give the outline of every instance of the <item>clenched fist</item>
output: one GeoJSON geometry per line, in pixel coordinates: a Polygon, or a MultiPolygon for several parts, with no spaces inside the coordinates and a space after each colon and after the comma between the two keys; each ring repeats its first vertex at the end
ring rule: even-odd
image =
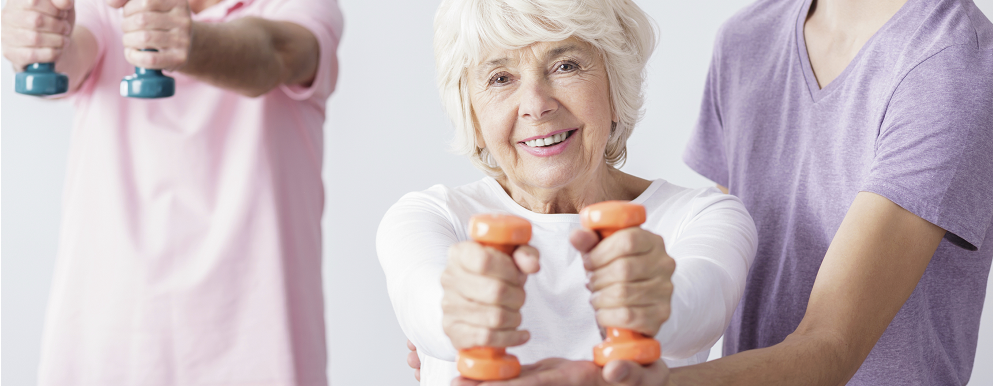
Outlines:
{"type": "Polygon", "coordinates": [[[520,310],[525,300],[524,286],[528,274],[538,272],[538,251],[532,247],[522,244],[509,256],[493,248],[485,247],[475,242],[469,241],[450,246],[448,264],[441,278],[444,294],[442,302],[444,330],[457,350],[480,346],[497,347],[508,347],[524,344],[529,338],[529,332],[516,330],[522,321],[520,310]]]}
{"type": "Polygon", "coordinates": [[[663,237],[637,227],[621,230],[602,240],[595,232],[583,229],[575,230],[570,237],[570,243],[583,254],[584,265],[589,275],[588,289],[592,292],[591,303],[596,311],[598,325],[624,328],[636,331],[650,337],[655,335],[669,316],[671,308],[670,303],[673,292],[672,276],[676,265],[675,260],[666,253],[663,237]]]}
{"type": "Polygon", "coordinates": [[[176,70],[186,64],[191,50],[193,30],[193,24],[190,7],[187,0],[107,0],[110,6],[123,9],[122,29],[126,61],[138,67],[154,69],[176,70]]]}
{"type": "Polygon", "coordinates": [[[22,71],[28,64],[42,62],[56,62],[70,43],[70,39],[75,23],[75,13],[72,0],[9,0],[2,12],[2,45],[3,55],[11,61],[17,71],[22,71]]]}

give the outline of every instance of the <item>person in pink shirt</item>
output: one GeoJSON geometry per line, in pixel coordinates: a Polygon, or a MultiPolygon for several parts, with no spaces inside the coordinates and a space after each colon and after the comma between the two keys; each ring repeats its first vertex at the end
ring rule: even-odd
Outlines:
{"type": "Polygon", "coordinates": [[[68,75],[75,114],[64,195],[61,239],[42,345],[38,385],[327,385],[321,275],[321,220],[324,196],[321,174],[325,102],[334,89],[337,75],[336,51],[344,23],[335,0],[79,0],[9,0],[2,12],[3,53],[19,71],[33,62],[56,62],[56,70],[68,75]],[[175,96],[163,99],[133,99],[119,96],[120,79],[134,72],[134,66],[165,70],[177,80],[175,96]]]}

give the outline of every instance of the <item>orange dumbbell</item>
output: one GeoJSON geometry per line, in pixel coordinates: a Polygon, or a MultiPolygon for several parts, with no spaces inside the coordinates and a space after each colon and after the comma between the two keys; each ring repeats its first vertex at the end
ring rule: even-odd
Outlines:
{"type": "MultiPolygon", "coordinates": [[[[511,215],[501,214],[484,214],[471,217],[469,225],[470,237],[481,245],[494,248],[510,256],[517,246],[527,244],[531,237],[531,224],[523,218],[511,215]]],[[[474,347],[459,351],[457,366],[458,370],[462,376],[469,379],[486,381],[511,379],[517,377],[521,371],[521,366],[516,356],[507,353],[504,347],[474,347]]]]}
{"type": "MultiPolygon", "coordinates": [[[[643,365],[652,363],[659,359],[661,354],[660,345],[655,339],[625,328],[607,327],[605,340],[594,347],[594,362],[600,366],[604,366],[607,362],[620,359],[634,361],[643,365]]],[[[621,229],[639,226],[646,221],[646,212],[644,206],[624,201],[606,201],[585,207],[580,213],[581,225],[585,228],[595,231],[604,239],[621,229]]]]}

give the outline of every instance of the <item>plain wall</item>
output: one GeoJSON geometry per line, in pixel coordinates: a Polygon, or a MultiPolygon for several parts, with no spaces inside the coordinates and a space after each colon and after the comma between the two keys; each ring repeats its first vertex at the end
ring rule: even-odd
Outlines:
{"type": "MultiPolygon", "coordinates": [[[[329,374],[334,385],[415,385],[411,370],[405,365],[405,338],[396,321],[387,295],[384,277],[375,254],[375,233],[381,216],[402,194],[437,184],[460,185],[483,177],[467,160],[446,151],[452,128],[443,112],[434,83],[435,75],[431,41],[433,15],[438,1],[340,1],[346,19],[345,32],[339,51],[340,73],[338,88],[328,103],[324,168],[327,203],[324,219],[324,285],[330,353],[329,374]]],[[[47,101],[15,94],[10,62],[2,61],[2,158],[2,248],[2,371],[0,382],[10,386],[35,384],[43,321],[57,246],[62,191],[73,111],[66,101],[47,101]]],[[[704,2],[642,1],[641,6],[658,22],[661,32],[660,45],[650,64],[645,118],[629,141],[630,158],[623,170],[645,178],[662,178],[690,188],[712,184],[687,168],[680,158],[697,115],[714,36],[721,23],[751,0],[709,0],[704,2]]],[[[972,385],[993,385],[993,300],[986,300],[972,385]]],[[[976,1],[988,15],[993,15],[993,0],[976,1]]]]}

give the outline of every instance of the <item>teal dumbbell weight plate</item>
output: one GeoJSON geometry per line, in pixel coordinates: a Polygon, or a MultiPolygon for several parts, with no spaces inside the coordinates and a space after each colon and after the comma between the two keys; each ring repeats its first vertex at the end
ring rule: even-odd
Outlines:
{"type": "MultiPolygon", "coordinates": [[[[136,67],[135,74],[124,77],[120,84],[120,95],[127,97],[152,99],[170,97],[174,95],[175,91],[175,82],[174,78],[164,75],[161,70],[136,67]]],[[[156,51],[153,49],[146,49],[142,51],[156,51]]]]}
{"type": "Polygon", "coordinates": [[[55,63],[35,63],[27,66],[24,71],[16,74],[15,87],[15,91],[22,94],[42,96],[61,94],[68,91],[68,77],[63,74],[55,72],[55,63]]]}

